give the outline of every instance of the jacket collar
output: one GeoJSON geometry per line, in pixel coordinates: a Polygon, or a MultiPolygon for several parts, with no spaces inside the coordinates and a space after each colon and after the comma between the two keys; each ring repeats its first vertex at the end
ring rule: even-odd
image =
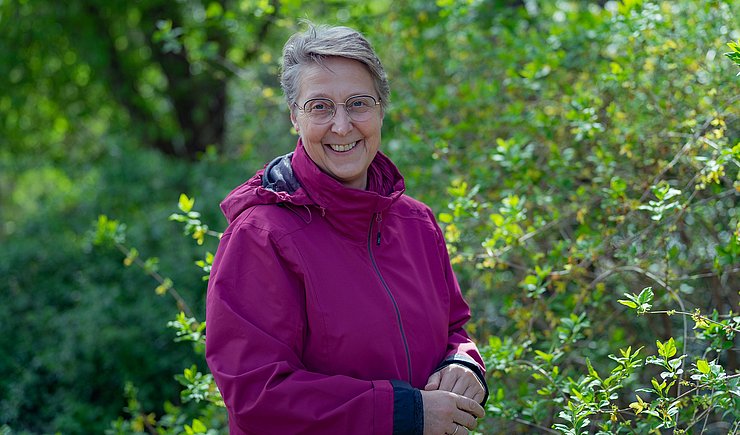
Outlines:
{"type": "Polygon", "coordinates": [[[339,231],[353,239],[366,238],[371,221],[380,217],[403,193],[405,189],[404,180],[397,168],[390,159],[379,151],[368,169],[368,181],[366,190],[350,188],[323,172],[308,156],[300,139],[291,160],[292,169],[301,187],[296,193],[297,195],[302,189],[315,205],[319,207],[324,218],[339,231]]]}

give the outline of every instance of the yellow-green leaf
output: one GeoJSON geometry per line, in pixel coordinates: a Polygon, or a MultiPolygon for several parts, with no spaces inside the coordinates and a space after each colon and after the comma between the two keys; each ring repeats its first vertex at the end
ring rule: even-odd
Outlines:
{"type": "Polygon", "coordinates": [[[539,350],[535,350],[536,355],[540,357],[544,361],[549,363],[553,358],[554,356],[553,354],[544,352],[539,350]]]}
{"type": "Polygon", "coordinates": [[[707,361],[703,359],[699,359],[696,363],[697,368],[701,373],[706,374],[710,372],[710,367],[707,361]]]}
{"type": "Polygon", "coordinates": [[[184,212],[187,213],[191,211],[194,204],[195,199],[193,198],[188,198],[187,194],[181,193],[178,203],[178,208],[184,212]]]}
{"type": "Polygon", "coordinates": [[[492,214],[490,217],[491,220],[496,226],[501,227],[504,223],[505,221],[504,217],[500,214],[492,214]]]}
{"type": "Polygon", "coordinates": [[[207,427],[199,420],[194,418],[192,426],[193,430],[199,433],[204,433],[207,431],[207,427]]]}

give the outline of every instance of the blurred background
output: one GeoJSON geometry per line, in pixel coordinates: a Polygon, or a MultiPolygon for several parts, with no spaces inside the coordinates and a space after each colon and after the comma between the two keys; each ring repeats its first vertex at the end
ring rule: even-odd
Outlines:
{"type": "MultiPolygon", "coordinates": [[[[740,4],[709,0],[639,1],[439,0],[435,1],[165,0],[0,0],[0,401],[0,433],[225,433],[224,414],[210,388],[198,336],[192,345],[174,341],[178,330],[167,325],[182,310],[194,321],[178,331],[198,331],[204,316],[204,270],[226,224],[217,207],[221,199],[274,156],[293,150],[296,142],[278,80],[282,43],[302,26],[301,19],[356,28],[369,36],[385,65],[392,88],[391,106],[385,117],[383,147],[406,175],[407,193],[430,204],[442,224],[461,285],[474,313],[468,330],[486,349],[492,397],[482,433],[551,431],[572,392],[566,377],[587,373],[587,363],[608,374],[611,355],[628,346],[656,350],[655,341],[674,337],[688,364],[697,358],[714,359],[729,373],[736,373],[740,260],[740,122],[738,65],[725,55],[740,38],[740,4]],[[633,316],[618,300],[652,286],[655,308],[711,315],[722,327],[692,323],[691,316],[633,316]],[[536,363],[552,380],[547,389],[527,368],[536,363]],[[173,378],[185,368],[205,377],[205,383],[173,378]],[[168,218],[177,212],[189,226],[168,218]]],[[[628,411],[636,388],[649,384],[656,371],[647,369],[625,380],[625,390],[609,404],[628,411]]],[[[730,428],[736,412],[711,414],[718,433],[730,428]]],[[[721,411],[738,406],[730,400],[721,411]]]]}

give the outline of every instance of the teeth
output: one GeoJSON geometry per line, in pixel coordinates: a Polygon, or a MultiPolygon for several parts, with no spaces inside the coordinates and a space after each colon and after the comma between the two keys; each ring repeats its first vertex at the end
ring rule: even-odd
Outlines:
{"type": "Polygon", "coordinates": [[[347,144],[329,144],[332,150],[333,150],[337,152],[344,152],[348,151],[352,149],[357,145],[358,141],[355,141],[355,142],[347,144]]]}

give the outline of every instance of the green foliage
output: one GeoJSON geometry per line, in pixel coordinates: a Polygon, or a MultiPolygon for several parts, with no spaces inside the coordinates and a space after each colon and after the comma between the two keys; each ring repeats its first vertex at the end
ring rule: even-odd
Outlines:
{"type": "Polygon", "coordinates": [[[603,7],[577,2],[532,2],[525,8],[492,8],[489,2],[439,2],[440,9],[416,7],[416,25],[403,28],[389,44],[402,54],[395,75],[405,82],[396,89],[391,150],[400,167],[411,166],[408,183],[439,211],[456,270],[474,310],[471,332],[479,337],[498,336],[485,351],[491,372],[492,398],[482,432],[647,432],[661,425],[679,430],[729,430],[736,419],[737,402],[713,402],[709,408],[699,404],[708,391],[698,384],[690,388],[688,366],[699,360],[717,359],[719,365],[733,372],[738,371],[736,334],[708,320],[730,325],[738,310],[737,201],[740,161],[734,153],[740,138],[737,106],[738,86],[731,63],[716,53],[737,37],[738,10],[727,2],[609,2],[603,7]],[[652,387],[651,397],[638,393],[659,418],[631,411],[637,390],[652,387]],[[666,359],[648,346],[658,338],[662,346],[672,342],[679,353],[666,359]],[[626,365],[612,366],[621,352],[630,352],[626,365]],[[655,389],[652,374],[657,366],[668,378],[657,377],[655,389]],[[704,331],[727,331],[729,337],[708,336],[704,331]],[[644,349],[641,358],[630,353],[633,348],[644,349]]]}
{"type": "Polygon", "coordinates": [[[629,294],[625,294],[628,299],[624,300],[618,300],[619,303],[633,309],[637,309],[637,314],[644,314],[649,311],[652,307],[651,303],[653,299],[654,295],[651,287],[647,287],[641,291],[639,295],[629,294]]]}
{"type": "MultiPolygon", "coordinates": [[[[727,56],[727,57],[739,66],[740,66],[740,40],[737,41],[739,42],[729,42],[728,45],[731,49],[732,51],[724,54],[727,56]]],[[[740,75],[740,73],[737,74],[740,75]]]]}
{"type": "Polygon", "coordinates": [[[188,198],[186,194],[181,194],[178,204],[178,207],[182,213],[174,213],[170,215],[169,219],[173,221],[184,223],[184,232],[186,235],[190,235],[197,241],[198,245],[202,245],[205,239],[205,236],[209,234],[220,237],[220,234],[210,231],[207,225],[203,224],[200,219],[200,213],[192,210],[194,203],[194,198],[188,198]]]}
{"type": "MultiPolygon", "coordinates": [[[[113,245],[126,240],[140,240],[143,252],[153,245],[163,246],[173,253],[159,262],[160,268],[170,268],[189,257],[181,250],[177,231],[148,231],[167,216],[153,208],[142,214],[127,207],[114,207],[113,202],[143,203],[148,199],[156,202],[157,194],[142,188],[145,196],[102,175],[93,185],[78,178],[79,199],[60,208],[40,206],[33,213],[25,211],[15,202],[4,202],[1,212],[3,223],[0,256],[0,293],[3,299],[0,310],[4,331],[0,343],[8,350],[0,360],[0,421],[23,433],[82,433],[86,431],[101,433],[123,408],[123,385],[128,381],[140,386],[141,404],[147,409],[159,409],[164,400],[177,394],[177,384],[157,385],[156,379],[171,378],[173,367],[184,362],[194,363],[197,359],[185,349],[178,349],[161,319],[170,316],[171,308],[158,302],[154,287],[147,278],[129,273],[122,267],[120,254],[92,249],[92,240],[113,245]],[[148,225],[122,232],[123,227],[113,220],[97,219],[96,203],[102,208],[116,208],[120,215],[148,225]],[[87,239],[86,233],[93,220],[97,223],[87,239]]],[[[124,180],[133,186],[162,180],[147,173],[146,160],[158,161],[156,156],[142,156],[141,160],[130,158],[135,163],[124,180]]],[[[179,281],[201,283],[197,274],[177,273],[179,281]]],[[[108,161],[106,168],[113,173],[116,164],[108,161]]],[[[142,260],[131,253],[124,261],[142,260]]],[[[148,261],[148,267],[154,270],[154,262],[148,261]]],[[[46,193],[53,195],[53,188],[46,193]]]]}
{"type": "MultiPolygon", "coordinates": [[[[212,435],[226,429],[226,419],[225,406],[211,374],[201,372],[197,364],[192,365],[173,377],[182,387],[179,399],[182,404],[192,403],[192,406],[176,406],[169,402],[165,403],[163,415],[159,417],[154,413],[148,411],[139,404],[136,387],[130,383],[126,384],[125,394],[128,404],[124,410],[128,415],[127,419],[119,417],[105,432],[110,435],[117,434],[152,432],[160,434],[197,434],[212,435]],[[184,423],[192,420],[191,424],[184,423]]],[[[174,342],[191,342],[194,354],[198,356],[202,364],[205,353],[205,322],[198,321],[170,278],[160,275],[157,269],[152,267],[150,259],[143,261],[139,259],[138,249],[125,245],[125,226],[104,216],[100,216],[94,234],[99,247],[114,245],[125,255],[124,264],[137,266],[147,275],[159,284],[154,291],[157,295],[170,294],[176,302],[179,312],[174,320],[167,322],[167,326],[175,330],[174,342]]],[[[200,213],[193,210],[195,199],[181,194],[177,206],[183,214],[174,213],[169,216],[169,220],[184,224],[184,236],[200,234],[200,237],[193,237],[199,247],[204,244],[204,237],[208,235],[219,239],[220,234],[208,230],[199,219],[200,213]]],[[[202,267],[202,260],[194,263],[202,267]]]]}

